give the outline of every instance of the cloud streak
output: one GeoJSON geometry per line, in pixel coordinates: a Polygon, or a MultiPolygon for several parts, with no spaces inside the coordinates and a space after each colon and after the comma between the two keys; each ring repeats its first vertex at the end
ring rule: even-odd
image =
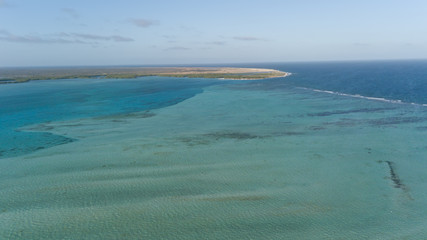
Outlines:
{"type": "Polygon", "coordinates": [[[48,36],[26,35],[16,35],[9,32],[5,30],[0,30],[0,41],[4,41],[16,43],[48,44],[50,43],[63,44],[68,44],[72,43],[79,44],[96,44],[100,41],[126,42],[134,41],[134,39],[127,37],[116,35],[112,35],[108,36],[88,34],[76,33],[64,33],[64,32],[48,36]]]}
{"type": "Polygon", "coordinates": [[[77,39],[68,39],[60,37],[52,37],[54,38],[43,37],[32,35],[16,35],[9,32],[5,30],[1,30],[0,33],[0,41],[4,41],[16,43],[34,43],[39,44],[58,43],[62,43],[60,44],[69,43],[85,43],[77,39]]]}
{"type": "Polygon", "coordinates": [[[191,50],[190,48],[178,46],[173,47],[167,48],[166,47],[165,51],[176,51],[176,50],[180,51],[185,50],[185,51],[187,50],[191,50]]]}
{"type": "Polygon", "coordinates": [[[0,0],[0,8],[4,7],[8,7],[11,5],[9,4],[4,0],[0,0]]]}
{"type": "Polygon", "coordinates": [[[131,38],[117,35],[104,36],[100,35],[89,34],[73,33],[71,35],[77,38],[89,40],[111,41],[118,42],[128,42],[135,41],[131,38]]]}
{"type": "Polygon", "coordinates": [[[234,40],[245,41],[265,41],[265,39],[255,37],[247,36],[237,36],[233,37],[234,40]]]}
{"type": "Polygon", "coordinates": [[[131,19],[130,22],[131,22],[135,25],[142,28],[147,28],[158,24],[158,22],[156,21],[145,19],[140,18],[138,19],[131,19]]]}
{"type": "Polygon", "coordinates": [[[214,45],[218,45],[219,46],[226,45],[226,42],[224,41],[211,41],[213,42],[208,42],[205,44],[214,45]]]}
{"type": "Polygon", "coordinates": [[[71,8],[62,8],[62,10],[61,8],[62,12],[66,13],[66,14],[75,19],[79,18],[79,15],[75,9],[71,8]]]}
{"type": "Polygon", "coordinates": [[[133,42],[134,40],[134,39],[127,37],[116,35],[112,35],[109,40],[111,40],[115,42],[133,42]]]}

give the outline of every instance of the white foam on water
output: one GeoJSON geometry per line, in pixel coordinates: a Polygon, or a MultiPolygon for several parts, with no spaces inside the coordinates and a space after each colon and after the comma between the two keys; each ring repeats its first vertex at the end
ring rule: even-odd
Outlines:
{"type": "Polygon", "coordinates": [[[332,91],[328,90],[324,90],[309,88],[301,87],[297,87],[300,89],[308,90],[321,93],[333,94],[334,95],[349,97],[364,99],[378,101],[391,103],[396,104],[407,104],[421,106],[427,106],[427,104],[412,103],[405,102],[401,100],[397,99],[389,99],[378,97],[370,97],[357,94],[350,94],[339,92],[332,91]]]}

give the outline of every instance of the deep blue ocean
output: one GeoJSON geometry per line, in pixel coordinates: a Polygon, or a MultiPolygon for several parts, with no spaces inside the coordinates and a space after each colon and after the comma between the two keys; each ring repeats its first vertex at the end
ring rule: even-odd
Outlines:
{"type": "Polygon", "coordinates": [[[178,103],[195,95],[202,92],[204,87],[217,84],[234,84],[253,85],[257,88],[268,88],[272,89],[296,87],[369,97],[382,98],[394,101],[401,101],[405,103],[427,104],[427,60],[408,61],[377,61],[343,62],[278,63],[244,64],[231,64],[231,66],[244,67],[270,68],[292,73],[290,77],[284,79],[271,79],[251,82],[227,81],[218,82],[214,80],[198,79],[184,79],[179,81],[169,78],[153,78],[109,80],[103,79],[76,79],[49,81],[35,81],[19,84],[6,84],[0,85],[0,123],[2,127],[0,134],[1,143],[0,148],[0,158],[20,155],[48,147],[69,142],[74,140],[46,133],[19,132],[20,127],[44,122],[128,113],[160,108],[178,103]]]}
{"type": "Polygon", "coordinates": [[[248,65],[241,65],[248,67],[260,67],[271,68],[289,72],[294,75],[286,79],[285,83],[295,86],[308,88],[369,97],[383,98],[391,100],[400,100],[407,103],[427,104],[427,60],[408,60],[404,61],[375,61],[341,62],[285,63],[280,63],[248,65]]]}

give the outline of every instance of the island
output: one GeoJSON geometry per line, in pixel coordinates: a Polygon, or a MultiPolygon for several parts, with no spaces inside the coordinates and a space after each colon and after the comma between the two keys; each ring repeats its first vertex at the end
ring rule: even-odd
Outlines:
{"type": "Polygon", "coordinates": [[[36,67],[32,68],[0,68],[0,83],[20,83],[35,80],[71,79],[76,78],[116,78],[120,79],[150,76],[180,77],[195,78],[211,78],[235,80],[253,80],[288,76],[289,73],[272,69],[254,68],[220,67],[36,67]]]}

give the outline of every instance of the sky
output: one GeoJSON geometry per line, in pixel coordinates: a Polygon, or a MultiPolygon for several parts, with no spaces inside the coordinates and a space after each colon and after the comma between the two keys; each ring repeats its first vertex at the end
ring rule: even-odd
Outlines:
{"type": "Polygon", "coordinates": [[[0,67],[23,66],[144,65],[169,64],[194,64],[317,61],[396,59],[427,59],[427,1],[423,0],[286,0],[217,0],[213,1],[191,0],[77,0],[70,1],[57,0],[0,0],[0,67]]]}

